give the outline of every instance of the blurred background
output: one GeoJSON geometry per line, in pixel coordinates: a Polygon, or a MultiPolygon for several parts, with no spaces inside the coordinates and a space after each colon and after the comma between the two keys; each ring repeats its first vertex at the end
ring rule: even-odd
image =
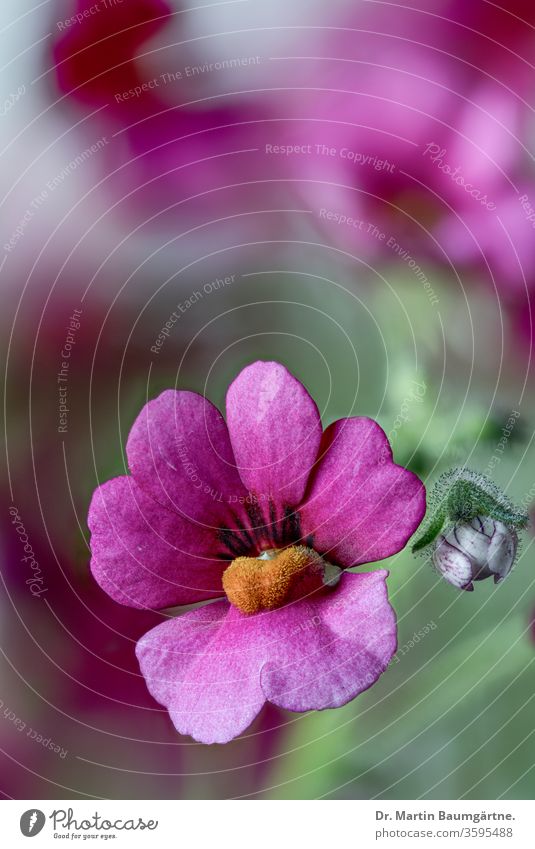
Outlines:
{"type": "Polygon", "coordinates": [[[482,581],[473,593],[458,593],[407,550],[388,561],[390,595],[399,619],[399,654],[377,685],[341,710],[295,715],[269,706],[243,737],[225,746],[202,746],[176,733],[167,714],[147,693],[134,656],[135,641],[162,617],[119,606],[103,593],[89,574],[87,507],[96,484],[125,471],[125,438],[143,402],[169,387],[194,389],[222,405],[227,384],[251,359],[275,359],[284,362],[317,399],[325,425],[344,415],[372,415],[390,436],[396,461],[415,470],[429,487],[444,470],[461,463],[486,474],[527,510],[535,499],[534,399],[532,357],[535,274],[535,6],[527,1],[408,0],[402,5],[380,0],[232,0],[188,5],[177,0],[4,0],[0,8],[0,272],[5,425],[1,504],[2,584],[0,598],[0,790],[6,798],[532,798],[535,787],[535,578],[531,532],[525,533],[521,561],[503,586],[482,581]],[[15,509],[40,572],[30,570],[9,509],[15,509]],[[181,318],[161,336],[177,308],[181,318]]]}

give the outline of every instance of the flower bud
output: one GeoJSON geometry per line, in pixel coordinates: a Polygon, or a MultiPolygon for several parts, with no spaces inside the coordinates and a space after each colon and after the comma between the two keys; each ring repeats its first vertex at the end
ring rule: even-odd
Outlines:
{"type": "Polygon", "coordinates": [[[433,563],[438,572],[448,581],[457,588],[471,591],[474,589],[472,581],[481,580],[493,576],[496,584],[502,581],[510,572],[516,557],[518,545],[518,537],[515,529],[498,520],[483,516],[477,516],[470,521],[456,524],[446,533],[439,535],[435,541],[432,556],[433,563]]]}
{"type": "Polygon", "coordinates": [[[431,497],[424,525],[412,547],[413,552],[430,558],[438,572],[454,586],[460,589],[473,590],[473,581],[493,576],[496,584],[502,581],[511,571],[517,555],[519,546],[518,532],[528,526],[529,518],[526,512],[517,508],[495,484],[482,474],[461,468],[445,472],[436,482],[431,497]]]}

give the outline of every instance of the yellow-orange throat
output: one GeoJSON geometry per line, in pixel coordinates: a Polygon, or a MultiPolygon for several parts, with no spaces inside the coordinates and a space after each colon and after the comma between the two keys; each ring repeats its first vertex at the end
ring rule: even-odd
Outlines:
{"type": "Polygon", "coordinates": [[[338,582],[341,572],[340,568],[326,561],[314,550],[305,546],[298,545],[279,550],[273,549],[265,552],[259,557],[237,557],[223,573],[223,587],[229,601],[244,613],[253,614],[265,610],[272,610],[290,601],[296,600],[327,586],[333,586],[338,582]]]}

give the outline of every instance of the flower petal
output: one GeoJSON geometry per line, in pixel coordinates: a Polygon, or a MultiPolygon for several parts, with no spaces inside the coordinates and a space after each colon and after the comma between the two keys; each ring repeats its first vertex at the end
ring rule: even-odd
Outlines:
{"type": "Polygon", "coordinates": [[[247,496],[237,471],[225,421],[218,409],[202,396],[192,392],[168,390],[145,405],[131,429],[127,445],[127,454],[130,468],[138,485],[165,507],[175,510],[194,522],[213,526],[232,525],[230,505],[247,496]]]}
{"type": "MultiPolygon", "coordinates": [[[[477,517],[471,522],[455,525],[445,537],[446,541],[452,546],[459,549],[470,560],[476,571],[486,563],[489,544],[489,537],[481,529],[481,524],[477,522],[477,517]]],[[[490,533],[494,535],[494,527],[490,533]]]]}
{"type": "Polygon", "coordinates": [[[440,536],[433,553],[433,563],[438,572],[450,583],[457,588],[471,591],[473,590],[472,577],[472,564],[469,557],[462,551],[450,542],[446,536],[440,536]]]}
{"type": "Polygon", "coordinates": [[[320,451],[320,458],[312,475],[305,503],[300,509],[303,538],[311,538],[310,546],[346,567],[383,559],[402,549],[423,518],[425,511],[425,489],[420,480],[411,472],[393,463],[391,449],[385,434],[376,422],[364,417],[339,420],[326,429],[320,451]]]}
{"type": "Polygon", "coordinates": [[[501,522],[495,522],[496,529],[489,546],[487,556],[487,565],[489,570],[494,576],[495,583],[502,581],[509,573],[514,563],[516,555],[518,543],[518,539],[517,534],[509,529],[505,528],[501,522]]]}
{"type": "Polygon", "coordinates": [[[152,695],[167,707],[177,730],[202,742],[226,742],[243,732],[258,713],[266,699],[282,707],[298,711],[339,707],[374,683],[387,666],[396,648],[396,619],[387,598],[385,579],[388,573],[382,571],[356,575],[344,573],[336,590],[268,612],[248,617],[225,602],[214,603],[158,626],[140,640],[136,649],[142,672],[152,695]]]}
{"type": "Polygon", "coordinates": [[[269,623],[272,641],[269,647],[269,656],[262,670],[262,687],[267,699],[280,707],[296,711],[318,710],[338,707],[346,703],[371,686],[385,670],[396,650],[397,642],[396,616],[388,600],[386,585],[387,571],[356,574],[344,573],[337,588],[334,592],[274,611],[269,623]]]}
{"type": "Polygon", "coordinates": [[[163,623],[150,631],[137,642],[136,653],[149,690],[156,700],[167,707],[176,730],[204,743],[225,743],[242,733],[258,714],[266,699],[260,685],[260,669],[262,661],[254,641],[256,630],[256,617],[245,617],[223,600],[206,606],[163,623]]]}
{"type": "Polygon", "coordinates": [[[109,481],[95,491],[89,510],[88,523],[91,531],[92,573],[102,589],[116,601],[132,607],[157,609],[204,600],[223,595],[221,576],[229,561],[217,558],[224,556],[224,549],[213,531],[194,525],[175,513],[164,508],[143,492],[132,478],[124,476],[109,481]]]}
{"type": "Polygon", "coordinates": [[[302,384],[280,363],[259,361],[243,369],[228,389],[226,407],[230,436],[241,478],[246,487],[260,500],[275,504],[281,516],[287,508],[295,507],[302,499],[310,471],[317,457],[322,432],[320,416],[316,405],[302,384]]]}

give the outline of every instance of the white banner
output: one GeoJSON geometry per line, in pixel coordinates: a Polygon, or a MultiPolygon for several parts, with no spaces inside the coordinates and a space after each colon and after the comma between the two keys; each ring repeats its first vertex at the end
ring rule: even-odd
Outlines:
{"type": "Polygon", "coordinates": [[[35,838],[34,848],[71,843],[98,845],[129,846],[220,847],[223,843],[237,849],[290,849],[326,849],[335,845],[358,849],[373,847],[472,847],[533,847],[533,804],[529,801],[496,802],[492,801],[320,801],[101,801],[97,800],[69,801],[9,801],[0,804],[0,819],[3,847],[28,846],[28,840],[35,838]]]}

